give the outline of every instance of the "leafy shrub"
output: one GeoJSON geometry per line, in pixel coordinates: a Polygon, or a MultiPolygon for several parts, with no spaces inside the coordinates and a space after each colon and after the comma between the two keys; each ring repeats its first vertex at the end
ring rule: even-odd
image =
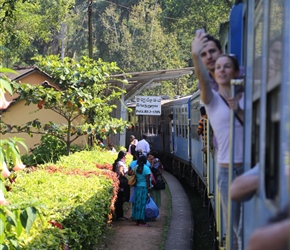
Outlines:
{"type": "MultiPolygon", "coordinates": [[[[32,149],[32,153],[23,155],[21,159],[22,159],[23,163],[28,166],[35,166],[40,164],[44,164],[48,162],[55,163],[61,156],[66,155],[66,145],[63,141],[56,137],[51,135],[43,135],[40,143],[36,148],[32,149]]],[[[82,147],[78,145],[71,145],[71,153],[73,153],[82,150],[82,147]]]]}
{"type": "MultiPolygon", "coordinates": [[[[29,235],[24,232],[19,242],[20,249],[65,249],[65,245],[72,249],[90,249],[99,242],[107,227],[107,222],[111,219],[117,194],[119,183],[115,173],[110,170],[117,155],[107,151],[83,151],[67,156],[63,156],[55,165],[47,164],[39,166],[36,171],[28,173],[22,172],[18,173],[16,181],[12,186],[12,190],[8,194],[8,198],[12,204],[19,202],[25,202],[29,201],[36,202],[43,205],[41,208],[42,218],[37,218],[29,235]]],[[[129,156],[127,162],[132,161],[129,156]]]]}
{"type": "Polygon", "coordinates": [[[64,242],[68,242],[70,249],[89,249],[81,247],[95,243],[98,238],[103,232],[106,225],[108,216],[110,212],[110,200],[113,194],[112,184],[112,180],[101,178],[95,175],[91,174],[89,176],[71,175],[56,172],[52,173],[43,169],[25,175],[19,176],[8,198],[13,204],[20,200],[28,200],[32,197],[45,206],[43,213],[44,220],[42,224],[39,218],[36,222],[37,226],[32,228],[29,236],[25,237],[22,243],[21,249],[43,249],[39,246],[46,246],[45,249],[57,249],[56,245],[60,246],[61,243],[60,238],[64,242]],[[51,222],[58,223],[63,229],[57,227],[51,222]]]}

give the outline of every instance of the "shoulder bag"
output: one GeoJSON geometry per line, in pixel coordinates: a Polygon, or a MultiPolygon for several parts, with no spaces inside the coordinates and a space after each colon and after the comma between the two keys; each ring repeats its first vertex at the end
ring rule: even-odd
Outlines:
{"type": "Polygon", "coordinates": [[[130,186],[134,186],[136,183],[136,166],[135,168],[132,175],[130,177],[128,183],[130,186]]]}

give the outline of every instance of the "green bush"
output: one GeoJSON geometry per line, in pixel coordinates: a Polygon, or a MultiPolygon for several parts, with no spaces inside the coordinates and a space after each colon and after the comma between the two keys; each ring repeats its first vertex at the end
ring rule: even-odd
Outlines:
{"type": "MultiPolygon", "coordinates": [[[[56,137],[51,135],[46,135],[42,136],[40,144],[36,147],[34,148],[30,154],[26,154],[21,157],[23,163],[28,166],[35,166],[40,164],[44,164],[49,162],[54,163],[58,160],[61,156],[66,155],[66,145],[63,141],[56,137]]],[[[71,145],[71,153],[77,152],[82,150],[82,147],[78,145],[71,145]]]]}
{"type": "MultiPolygon", "coordinates": [[[[117,191],[116,186],[115,174],[105,168],[111,168],[111,165],[117,156],[111,152],[99,151],[82,151],[69,156],[63,157],[53,166],[50,164],[42,165],[35,171],[28,174],[24,172],[17,173],[17,178],[12,187],[12,191],[8,193],[7,199],[13,204],[15,203],[31,201],[43,205],[38,207],[42,214],[42,218],[37,218],[34,225],[29,234],[25,233],[22,234],[19,243],[21,249],[59,249],[67,244],[70,249],[90,249],[99,242],[107,227],[108,220],[112,207],[112,197],[116,196],[117,191]],[[103,166],[103,170],[98,169],[98,167],[103,166]]],[[[131,160],[129,156],[127,162],[131,160]]]]}

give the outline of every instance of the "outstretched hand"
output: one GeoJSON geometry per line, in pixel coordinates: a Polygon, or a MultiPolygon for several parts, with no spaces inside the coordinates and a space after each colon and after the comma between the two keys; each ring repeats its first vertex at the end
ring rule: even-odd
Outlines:
{"type": "Polygon", "coordinates": [[[240,109],[239,104],[239,98],[237,97],[231,97],[233,98],[228,98],[227,101],[230,108],[231,109],[235,111],[238,111],[240,109]]]}
{"type": "Polygon", "coordinates": [[[197,55],[199,55],[202,49],[205,47],[207,40],[206,35],[208,35],[201,30],[198,30],[196,33],[196,35],[192,42],[191,47],[191,53],[197,55]]]}

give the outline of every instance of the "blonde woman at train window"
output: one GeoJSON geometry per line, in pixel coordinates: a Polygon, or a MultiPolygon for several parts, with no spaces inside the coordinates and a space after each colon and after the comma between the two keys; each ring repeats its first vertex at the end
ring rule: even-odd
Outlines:
{"type": "MultiPolygon", "coordinates": [[[[234,98],[232,96],[230,83],[231,79],[237,78],[239,74],[239,66],[235,57],[227,55],[220,55],[215,62],[211,61],[211,50],[213,45],[211,41],[207,41],[206,32],[198,31],[192,43],[192,56],[195,68],[195,71],[200,82],[201,99],[205,106],[207,114],[209,118],[217,141],[218,149],[217,161],[219,168],[218,184],[221,196],[221,201],[223,213],[225,221],[225,225],[227,225],[227,219],[228,211],[227,207],[228,201],[228,171],[230,160],[230,109],[234,110],[236,114],[235,125],[235,143],[234,147],[235,151],[234,160],[234,175],[236,176],[242,174],[243,170],[243,109],[243,93],[241,93],[234,98]],[[209,76],[204,64],[202,62],[202,57],[208,57],[207,63],[214,63],[214,76],[219,88],[217,93],[211,88],[209,76]]],[[[239,228],[240,208],[240,204],[236,203],[233,204],[234,210],[233,230],[234,232],[234,249],[241,249],[242,239],[239,228]]]]}

